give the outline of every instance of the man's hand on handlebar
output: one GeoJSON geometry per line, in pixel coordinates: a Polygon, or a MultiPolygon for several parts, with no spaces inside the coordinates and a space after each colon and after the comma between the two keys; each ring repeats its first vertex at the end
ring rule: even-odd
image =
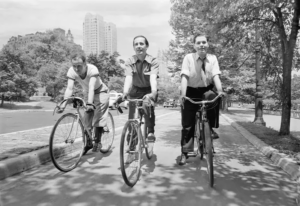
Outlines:
{"type": "Polygon", "coordinates": [[[62,113],[63,113],[64,109],[65,109],[67,104],[69,104],[73,103],[73,100],[72,99],[68,99],[68,100],[65,99],[61,101],[56,107],[56,113],[59,113],[57,114],[62,113]]]}
{"type": "Polygon", "coordinates": [[[87,103],[86,106],[86,111],[87,113],[92,112],[96,109],[95,105],[91,103],[87,103]]]}
{"type": "Polygon", "coordinates": [[[221,95],[221,97],[226,97],[227,95],[225,92],[221,91],[217,91],[218,95],[221,95]]]}

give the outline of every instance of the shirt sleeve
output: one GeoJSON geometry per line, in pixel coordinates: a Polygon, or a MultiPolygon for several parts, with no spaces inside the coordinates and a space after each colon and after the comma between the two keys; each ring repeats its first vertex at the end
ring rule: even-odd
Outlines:
{"type": "Polygon", "coordinates": [[[74,70],[73,67],[70,67],[67,73],[67,78],[75,80],[77,75],[74,70]]]}
{"type": "Polygon", "coordinates": [[[157,74],[158,77],[159,71],[159,64],[156,58],[153,58],[151,62],[151,69],[150,74],[157,74]]]}
{"type": "Polygon", "coordinates": [[[125,63],[125,68],[124,66],[125,72],[125,76],[132,76],[133,74],[133,69],[134,65],[132,64],[130,59],[128,59],[125,63]]]}
{"type": "Polygon", "coordinates": [[[212,77],[214,77],[216,75],[220,75],[221,73],[219,66],[218,61],[215,55],[214,58],[214,59],[212,71],[212,77]]]}
{"type": "Polygon", "coordinates": [[[188,57],[188,55],[186,55],[183,60],[182,67],[181,71],[180,76],[185,75],[189,77],[190,75],[190,63],[188,57]]]}
{"type": "Polygon", "coordinates": [[[94,65],[91,69],[90,73],[90,77],[95,77],[100,76],[99,73],[98,68],[95,66],[94,65]]]}

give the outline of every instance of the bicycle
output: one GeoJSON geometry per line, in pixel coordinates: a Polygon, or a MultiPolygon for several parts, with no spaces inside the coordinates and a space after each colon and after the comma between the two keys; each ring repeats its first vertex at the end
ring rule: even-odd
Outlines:
{"type": "MultiPolygon", "coordinates": [[[[61,171],[67,172],[75,168],[78,164],[83,154],[84,148],[87,144],[90,140],[90,142],[94,141],[92,137],[93,132],[86,128],[86,127],[83,123],[83,117],[81,113],[80,109],[86,110],[86,104],[84,100],[79,97],[71,97],[64,100],[59,104],[55,108],[53,114],[55,113],[56,109],[60,109],[62,104],[67,101],[67,103],[73,103],[73,107],[76,108],[76,113],[69,112],[63,115],[58,119],[53,128],[50,136],[49,143],[49,150],[51,159],[56,168],[61,171]]],[[[115,127],[113,118],[110,112],[108,112],[107,124],[107,128],[104,129],[101,139],[102,147],[99,152],[106,153],[109,151],[112,146],[115,134],[115,127]]]]}
{"type": "Polygon", "coordinates": [[[135,115],[133,119],[130,119],[126,122],[122,132],[120,146],[120,160],[121,170],[122,176],[125,182],[128,186],[133,187],[139,179],[143,149],[145,149],[146,157],[149,159],[151,159],[153,155],[154,141],[147,140],[147,128],[144,115],[143,106],[143,99],[129,99],[128,102],[134,102],[136,107],[135,108],[135,115]]]}
{"type": "Polygon", "coordinates": [[[218,94],[213,100],[195,101],[187,97],[182,97],[185,99],[191,102],[191,103],[199,105],[199,109],[196,113],[195,122],[195,129],[194,138],[196,139],[197,145],[197,153],[193,152],[188,153],[187,156],[190,157],[194,157],[200,154],[200,159],[202,160],[203,158],[204,153],[206,157],[206,159],[205,157],[207,164],[207,171],[208,173],[210,186],[213,187],[214,183],[213,152],[214,154],[213,140],[211,137],[211,128],[209,124],[209,122],[207,118],[207,110],[214,108],[217,104],[216,100],[218,100],[224,94],[218,94]]]}

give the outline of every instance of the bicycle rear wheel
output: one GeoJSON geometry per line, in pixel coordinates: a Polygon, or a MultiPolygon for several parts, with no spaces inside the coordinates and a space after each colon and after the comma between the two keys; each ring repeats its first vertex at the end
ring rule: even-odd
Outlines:
{"type": "Polygon", "coordinates": [[[121,138],[120,147],[120,164],[121,168],[122,176],[125,182],[128,186],[133,187],[139,179],[141,163],[142,150],[141,145],[141,139],[140,135],[138,135],[137,127],[134,122],[130,122],[128,121],[125,125],[123,129],[121,138]]]}
{"type": "Polygon", "coordinates": [[[143,137],[144,135],[145,143],[145,149],[146,157],[149,159],[151,159],[153,155],[154,142],[152,141],[148,141],[147,137],[148,133],[148,129],[146,125],[146,121],[144,117],[143,116],[143,121],[141,121],[145,123],[142,125],[141,126],[141,130],[143,137]]]}
{"type": "Polygon", "coordinates": [[[212,149],[213,145],[212,146],[211,130],[208,122],[204,122],[203,125],[203,130],[205,141],[206,158],[207,164],[207,169],[209,177],[210,186],[213,187],[214,181],[213,161],[213,153],[212,149]]]}
{"type": "Polygon", "coordinates": [[[85,140],[84,129],[81,121],[78,116],[72,113],[67,113],[60,117],[57,121],[53,128],[50,136],[49,145],[49,150],[51,159],[56,168],[63,172],[67,172],[75,168],[80,160],[82,155],[85,144],[85,140]]]}
{"type": "Polygon", "coordinates": [[[115,127],[113,117],[111,113],[109,112],[108,111],[107,123],[107,127],[103,132],[101,138],[101,142],[102,146],[99,152],[106,153],[111,149],[114,139],[115,133],[115,127]],[[105,131],[106,130],[108,131],[105,131]]]}

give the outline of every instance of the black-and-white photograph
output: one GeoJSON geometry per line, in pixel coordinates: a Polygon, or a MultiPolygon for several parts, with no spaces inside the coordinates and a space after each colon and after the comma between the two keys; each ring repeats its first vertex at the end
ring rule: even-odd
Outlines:
{"type": "Polygon", "coordinates": [[[240,206],[300,206],[300,0],[126,0],[0,0],[0,206],[240,206]]]}

